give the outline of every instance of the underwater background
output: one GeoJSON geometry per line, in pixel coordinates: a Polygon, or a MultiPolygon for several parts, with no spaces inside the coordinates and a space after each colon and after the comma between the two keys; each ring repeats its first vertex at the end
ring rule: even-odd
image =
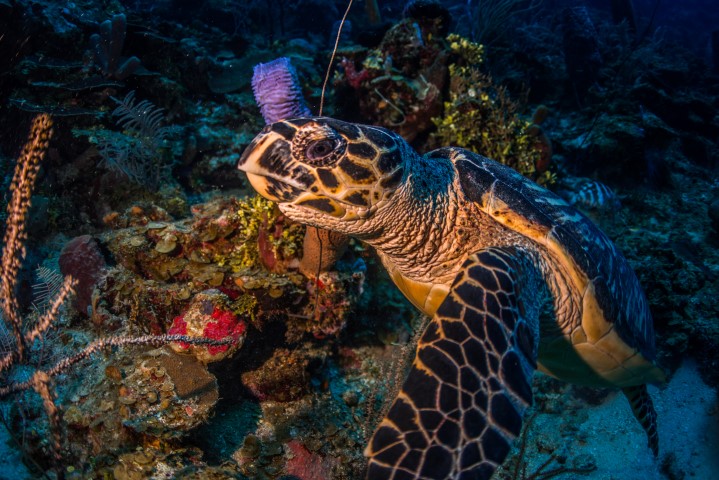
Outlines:
{"type": "Polygon", "coordinates": [[[0,0],[0,180],[4,236],[1,279],[0,368],[0,479],[67,478],[360,479],[366,466],[363,449],[402,380],[425,320],[398,292],[370,249],[353,240],[328,238],[318,247],[305,227],[288,221],[273,204],[257,197],[236,165],[244,149],[269,120],[321,114],[393,129],[422,154],[440,146],[462,146],[506,164],[573,203],[603,229],[628,258],[648,296],[657,334],[658,362],[669,374],[668,384],[649,388],[657,407],[661,451],[655,459],[620,392],[573,386],[539,374],[534,377],[535,402],[519,441],[494,479],[719,479],[719,176],[719,10],[715,1],[389,0],[355,0],[332,56],[346,0],[84,1],[0,0]]]}

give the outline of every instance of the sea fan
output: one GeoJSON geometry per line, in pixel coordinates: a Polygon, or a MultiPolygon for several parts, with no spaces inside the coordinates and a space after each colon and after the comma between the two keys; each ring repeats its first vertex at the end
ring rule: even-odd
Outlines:
{"type": "Polygon", "coordinates": [[[295,117],[310,116],[311,112],[304,102],[296,71],[287,57],[282,57],[273,61],[255,66],[252,81],[252,87],[256,102],[260,106],[261,114],[267,124],[295,117]]]}

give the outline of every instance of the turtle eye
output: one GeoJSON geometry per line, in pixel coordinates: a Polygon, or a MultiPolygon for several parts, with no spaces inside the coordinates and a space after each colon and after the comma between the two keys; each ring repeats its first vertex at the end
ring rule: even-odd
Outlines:
{"type": "Polygon", "coordinates": [[[346,152],[347,142],[341,135],[329,128],[321,125],[311,124],[304,129],[300,129],[292,140],[292,156],[298,162],[307,164],[313,167],[328,167],[333,165],[339,161],[346,152]]]}
{"type": "Polygon", "coordinates": [[[308,160],[317,162],[323,160],[333,152],[339,143],[337,139],[322,139],[320,140],[316,140],[310,143],[306,148],[305,155],[308,160]]]}

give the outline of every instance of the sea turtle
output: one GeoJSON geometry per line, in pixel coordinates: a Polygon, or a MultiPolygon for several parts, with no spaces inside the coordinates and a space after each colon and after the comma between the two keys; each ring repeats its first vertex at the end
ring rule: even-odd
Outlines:
{"type": "Polygon", "coordinates": [[[499,163],[460,148],[441,148],[420,157],[399,135],[382,128],[318,117],[283,120],[265,127],[244,152],[238,164],[260,195],[277,202],[289,219],[353,236],[374,247],[396,285],[414,305],[433,318],[419,340],[416,356],[404,385],[367,446],[368,479],[487,479],[508,454],[512,440],[520,433],[523,411],[532,403],[531,376],[535,369],[577,384],[624,389],[656,455],[658,447],[656,416],[645,384],[664,380],[662,371],[653,363],[655,352],[653,325],[647,302],[635,275],[618,249],[594,224],[564,200],[499,163]]]}

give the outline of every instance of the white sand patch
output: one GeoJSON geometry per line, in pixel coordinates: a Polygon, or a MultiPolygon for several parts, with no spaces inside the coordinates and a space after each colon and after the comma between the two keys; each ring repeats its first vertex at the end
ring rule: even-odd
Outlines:
{"type": "MultiPolygon", "coordinates": [[[[524,459],[527,477],[542,479],[542,475],[530,477],[550,457],[550,452],[567,458],[562,462],[554,461],[544,469],[544,473],[552,469],[585,463],[589,458],[596,466],[596,470],[587,474],[563,473],[556,478],[565,479],[638,480],[692,479],[701,480],[719,480],[719,401],[716,391],[702,382],[694,363],[686,361],[665,387],[649,387],[657,411],[660,442],[660,456],[656,460],[647,444],[646,434],[633,416],[626,398],[619,392],[612,394],[599,406],[584,406],[572,408],[562,413],[540,413],[535,417],[529,432],[524,459]]],[[[506,468],[494,478],[512,478],[514,469],[506,468]]],[[[521,469],[517,478],[523,479],[521,469]]]]}

